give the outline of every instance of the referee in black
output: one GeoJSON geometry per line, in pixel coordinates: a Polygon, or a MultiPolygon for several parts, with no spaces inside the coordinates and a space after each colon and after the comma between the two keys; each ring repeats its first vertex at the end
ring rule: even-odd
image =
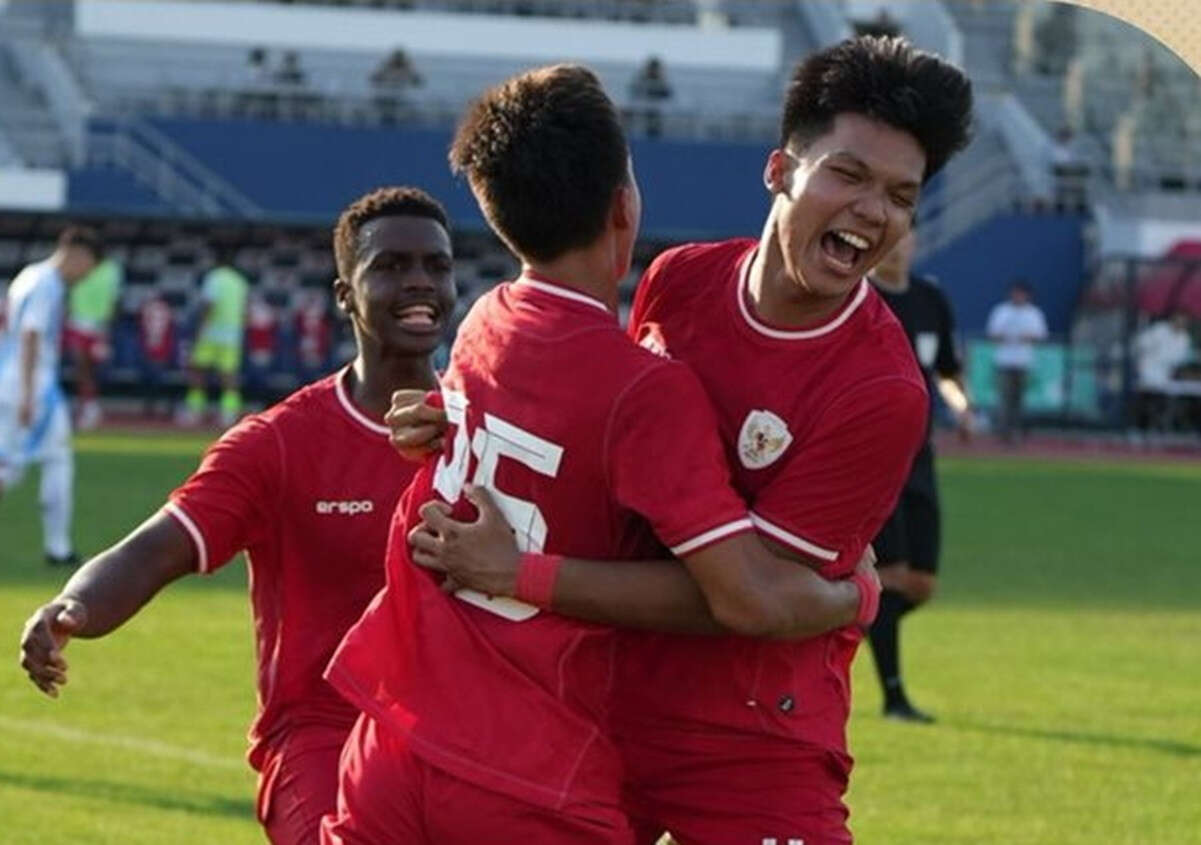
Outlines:
{"type": "MultiPolygon", "coordinates": [[[[916,457],[895,510],[873,542],[879,574],[883,587],[878,615],[870,631],[870,643],[883,690],[885,717],[925,724],[935,719],[911,704],[902,683],[899,654],[899,627],[902,616],[932,598],[936,588],[940,546],[940,512],[929,423],[926,440],[916,457]]],[[[933,282],[909,273],[916,237],[911,230],[871,273],[871,281],[902,324],[925,377],[932,404],[936,388],[954,415],[961,437],[970,438],[974,424],[971,408],[962,381],[962,365],[954,340],[954,321],[949,301],[933,282]]]]}

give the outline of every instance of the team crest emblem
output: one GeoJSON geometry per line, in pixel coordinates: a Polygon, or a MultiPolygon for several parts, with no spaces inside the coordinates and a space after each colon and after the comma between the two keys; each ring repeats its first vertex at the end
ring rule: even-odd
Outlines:
{"type": "Polygon", "coordinates": [[[749,469],[760,469],[770,465],[780,457],[792,442],[793,438],[784,421],[777,415],[767,410],[752,410],[745,419],[739,434],[738,447],[739,457],[743,465],[749,469]]]}

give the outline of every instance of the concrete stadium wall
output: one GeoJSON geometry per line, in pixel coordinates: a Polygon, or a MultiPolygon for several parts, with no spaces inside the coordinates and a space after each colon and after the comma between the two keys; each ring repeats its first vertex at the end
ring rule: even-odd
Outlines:
{"type": "MultiPolygon", "coordinates": [[[[485,224],[467,187],[450,175],[446,155],[451,133],[445,130],[414,130],[364,129],[249,121],[152,120],[153,124],[277,219],[324,223],[331,221],[348,202],[369,189],[386,184],[411,184],[424,188],[444,202],[459,228],[481,229],[485,224]]],[[[633,154],[644,201],[643,234],[657,238],[700,238],[758,234],[769,201],[760,177],[768,151],[767,145],[641,140],[634,142],[633,154]]],[[[76,172],[72,177],[71,204],[123,212],[126,192],[110,193],[92,172],[76,172]]]]}
{"type": "Polygon", "coordinates": [[[990,309],[1007,296],[1009,286],[1016,280],[1023,279],[1034,292],[1034,300],[1044,310],[1051,333],[1066,333],[1084,283],[1083,219],[1075,216],[1007,214],[989,220],[920,264],[917,271],[936,276],[952,302],[960,330],[970,334],[983,332],[990,309]]]}

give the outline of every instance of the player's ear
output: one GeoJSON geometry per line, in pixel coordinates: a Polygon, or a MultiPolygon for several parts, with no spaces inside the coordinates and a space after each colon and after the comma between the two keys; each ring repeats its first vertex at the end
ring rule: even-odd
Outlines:
{"type": "Polygon", "coordinates": [[[333,291],[336,304],[339,310],[347,316],[352,316],[354,312],[354,306],[350,283],[339,276],[334,279],[333,284],[333,291]]]}
{"type": "Polygon", "coordinates": [[[782,148],[776,148],[770,153],[765,166],[763,176],[765,186],[770,194],[774,194],[787,191],[789,176],[791,171],[792,159],[782,148]]]}

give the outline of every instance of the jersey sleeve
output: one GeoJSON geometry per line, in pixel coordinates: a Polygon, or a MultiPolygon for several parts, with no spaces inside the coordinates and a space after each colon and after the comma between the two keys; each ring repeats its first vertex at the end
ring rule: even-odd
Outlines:
{"type": "Polygon", "coordinates": [[[27,332],[36,332],[43,335],[50,330],[56,310],[57,300],[60,294],[54,285],[47,282],[40,284],[31,292],[23,308],[18,309],[17,313],[9,316],[15,321],[12,327],[14,336],[27,332]]]}
{"type": "Polygon", "coordinates": [[[945,294],[940,290],[934,288],[939,317],[938,338],[938,350],[934,365],[935,371],[945,377],[956,377],[962,372],[962,364],[956,343],[953,311],[945,294]]]}
{"type": "Polygon", "coordinates": [[[660,540],[678,558],[739,533],[753,530],[744,501],[731,487],[729,470],[717,432],[717,420],[701,385],[692,372],[679,362],[664,362],[639,376],[618,398],[605,433],[605,456],[610,485],[619,503],[646,518],[660,540]]]}
{"type": "Polygon", "coordinates": [[[679,249],[672,249],[659,254],[645,270],[636,288],[627,328],[629,335],[637,342],[641,342],[640,329],[648,319],[652,319],[654,314],[660,313],[660,307],[665,294],[665,284],[663,280],[667,270],[673,259],[678,253],[679,249]]]}
{"type": "Polygon", "coordinates": [[[898,378],[863,383],[825,411],[810,434],[788,458],[788,462],[751,502],[752,519],[761,534],[819,563],[824,574],[837,576],[850,571],[893,509],[911,465],[925,435],[928,401],[924,387],[898,378]]]}
{"type": "Polygon", "coordinates": [[[214,571],[227,563],[239,551],[253,545],[269,533],[277,513],[279,496],[285,482],[282,447],[278,434],[270,424],[252,416],[230,430],[208,449],[197,471],[170,495],[164,510],[184,528],[196,548],[198,571],[205,573],[214,571]]]}

